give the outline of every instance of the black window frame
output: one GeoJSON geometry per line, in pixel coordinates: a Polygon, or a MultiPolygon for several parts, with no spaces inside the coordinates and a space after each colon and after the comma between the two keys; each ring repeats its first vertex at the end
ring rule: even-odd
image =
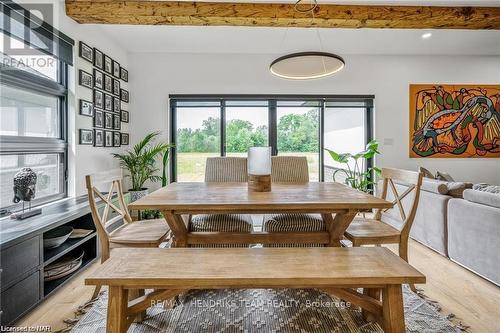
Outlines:
{"type": "MultiPolygon", "coordinates": [[[[366,143],[370,142],[373,138],[374,101],[375,95],[226,95],[222,95],[204,94],[200,95],[184,94],[177,94],[173,95],[169,95],[169,124],[170,142],[176,144],[177,124],[177,119],[176,112],[179,102],[199,102],[218,101],[220,110],[220,156],[226,156],[225,141],[225,115],[226,101],[243,101],[264,100],[268,101],[268,113],[269,117],[268,126],[269,144],[272,148],[272,156],[278,155],[277,142],[277,114],[278,102],[287,101],[313,101],[318,102],[319,116],[319,124],[318,129],[319,133],[319,181],[324,182],[324,125],[325,109],[333,107],[331,106],[326,107],[326,102],[362,102],[365,104],[359,107],[365,107],[365,139],[366,143]]],[[[172,151],[169,171],[170,175],[170,182],[177,182],[177,152],[175,146],[172,151]]],[[[372,168],[372,160],[368,160],[366,168],[372,168]]],[[[200,107],[206,107],[201,104],[200,107]]]]}
{"type": "MultiPolygon", "coordinates": [[[[13,88],[21,89],[26,91],[58,98],[59,126],[59,138],[49,138],[18,136],[12,136],[0,135],[0,155],[13,155],[48,154],[58,154],[62,155],[63,172],[61,188],[59,193],[41,198],[35,198],[31,203],[32,207],[41,205],[61,199],[66,198],[68,194],[68,112],[68,64],[56,58],[58,65],[58,72],[57,82],[51,79],[23,70],[9,66],[4,64],[0,65],[1,73],[1,85],[9,86],[13,88]]],[[[2,211],[1,215],[21,209],[23,203],[19,203],[4,207],[0,207],[2,211]]]]}

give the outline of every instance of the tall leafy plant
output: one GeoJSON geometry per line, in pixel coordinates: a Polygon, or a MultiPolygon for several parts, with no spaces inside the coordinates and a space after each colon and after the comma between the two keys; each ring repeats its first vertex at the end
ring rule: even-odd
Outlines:
{"type": "Polygon", "coordinates": [[[375,140],[371,140],[366,146],[364,150],[355,154],[347,153],[339,153],[332,150],[326,149],[333,160],[346,166],[345,168],[337,169],[333,174],[333,180],[336,181],[336,177],[343,173],[345,177],[345,184],[352,187],[367,193],[372,192],[372,185],[375,184],[373,175],[380,175],[381,171],[378,167],[373,167],[365,169],[369,160],[373,159],[376,155],[381,153],[378,150],[379,143],[375,140]]]}
{"type": "MultiPolygon", "coordinates": [[[[136,191],[142,190],[145,182],[149,180],[155,182],[162,180],[163,178],[155,174],[160,170],[156,166],[156,161],[158,157],[168,151],[173,145],[165,143],[155,143],[154,141],[160,133],[158,132],[154,132],[147,135],[130,150],[128,150],[123,154],[112,153],[113,157],[119,160],[121,167],[129,172],[132,186],[131,190],[136,191]]],[[[163,166],[167,163],[164,161],[163,166]]]]}

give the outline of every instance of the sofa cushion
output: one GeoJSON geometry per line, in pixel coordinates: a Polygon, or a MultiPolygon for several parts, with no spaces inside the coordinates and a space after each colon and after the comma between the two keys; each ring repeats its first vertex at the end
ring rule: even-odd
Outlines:
{"type": "MultiPolygon", "coordinates": [[[[500,286],[500,251],[498,251],[498,245],[500,242],[500,230],[499,226],[500,218],[500,209],[489,206],[476,203],[461,199],[450,199],[448,206],[448,252],[450,259],[460,264],[500,286]]],[[[466,192],[476,192],[472,190],[466,190],[466,192]]]]}
{"type": "Polygon", "coordinates": [[[479,183],[481,184],[475,184],[472,188],[475,190],[487,192],[492,193],[500,194],[500,185],[492,185],[484,183],[479,183]]]}
{"type": "Polygon", "coordinates": [[[500,208],[500,194],[481,191],[476,190],[472,189],[468,189],[464,191],[463,195],[464,199],[468,201],[490,206],[498,208],[500,208]]]}

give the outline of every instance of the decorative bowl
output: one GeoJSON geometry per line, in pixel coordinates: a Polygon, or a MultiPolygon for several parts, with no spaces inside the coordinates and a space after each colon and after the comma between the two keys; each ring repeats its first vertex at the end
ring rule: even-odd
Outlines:
{"type": "Polygon", "coordinates": [[[85,253],[83,250],[78,256],[72,255],[68,255],[45,267],[44,274],[44,281],[50,281],[61,278],[70,274],[74,272],[80,268],[83,262],[83,258],[85,253]]]}
{"type": "Polygon", "coordinates": [[[48,249],[55,248],[61,245],[68,239],[71,234],[73,230],[73,227],[65,225],[63,225],[48,231],[44,233],[44,248],[48,249]]]}

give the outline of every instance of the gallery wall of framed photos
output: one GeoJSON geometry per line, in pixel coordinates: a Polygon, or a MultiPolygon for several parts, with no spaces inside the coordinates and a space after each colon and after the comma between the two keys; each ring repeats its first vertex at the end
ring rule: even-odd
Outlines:
{"type": "Polygon", "coordinates": [[[85,61],[79,61],[78,78],[77,85],[89,92],[77,96],[78,102],[78,116],[83,117],[88,117],[92,118],[89,126],[79,128],[77,133],[79,145],[92,145],[96,147],[117,147],[129,145],[129,135],[126,130],[130,121],[130,116],[128,108],[129,98],[128,83],[129,79],[127,70],[111,56],[87,43],[80,41],[78,47],[78,56],[85,61]],[[90,96],[88,99],[80,97],[90,96]]]}

